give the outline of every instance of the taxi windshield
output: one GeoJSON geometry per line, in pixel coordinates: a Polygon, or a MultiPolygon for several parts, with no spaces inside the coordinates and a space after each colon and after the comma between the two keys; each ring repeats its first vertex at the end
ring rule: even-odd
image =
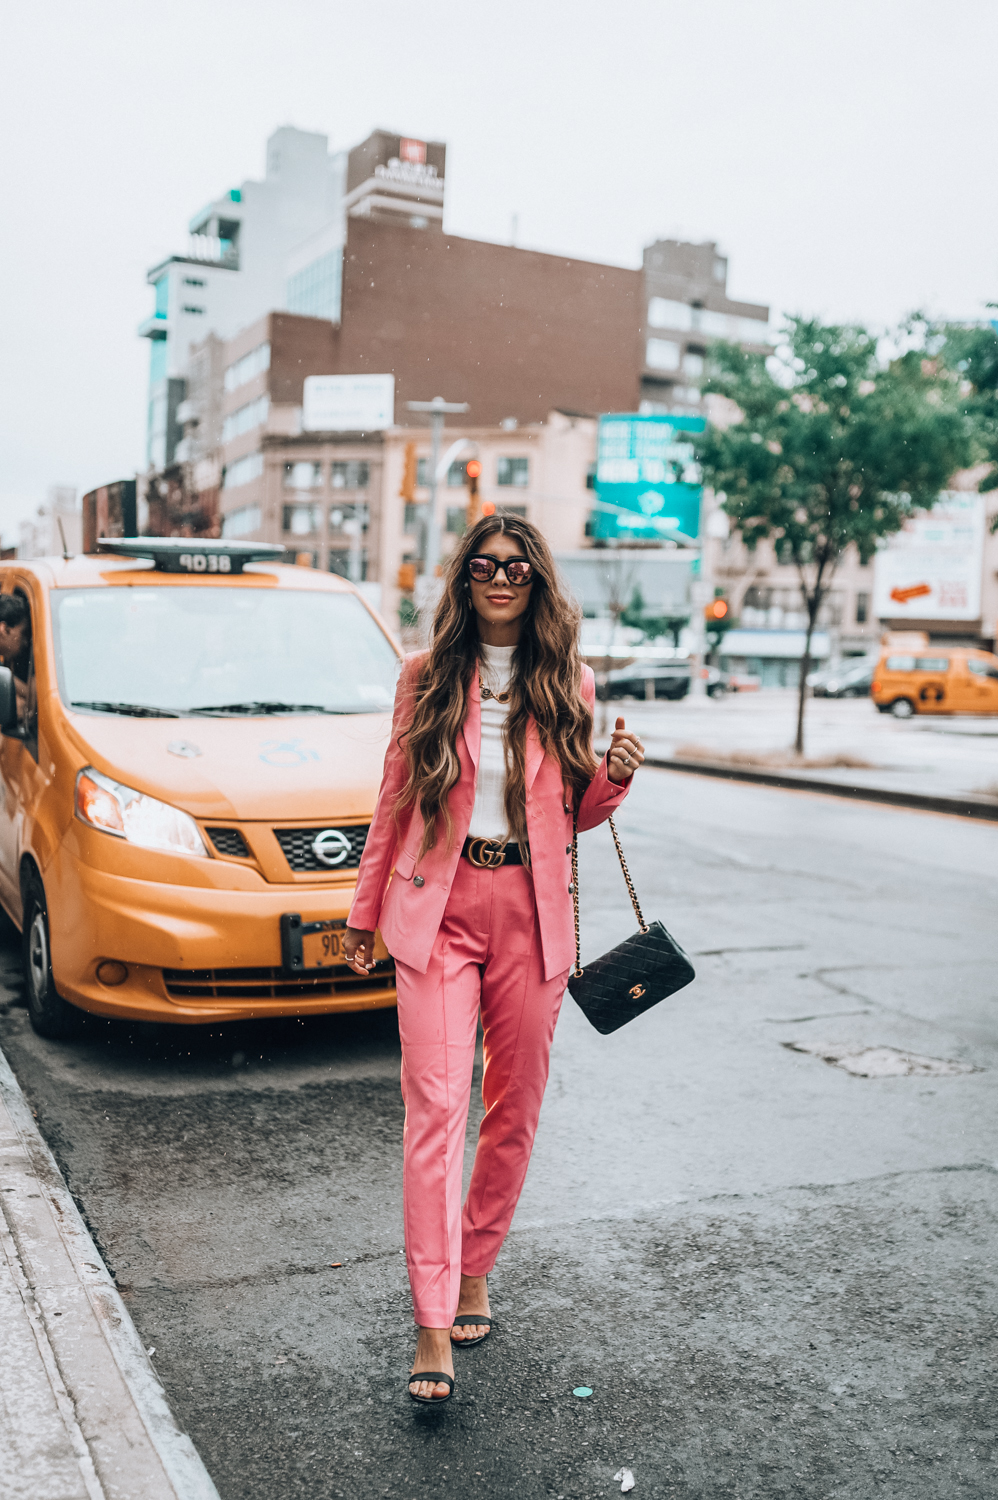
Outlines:
{"type": "Polygon", "coordinates": [[[359,713],[384,711],[392,705],[398,659],[388,639],[355,595],[275,588],[136,585],[51,591],[54,639],[60,694],[65,705],[139,716],[300,712],[359,713]]]}

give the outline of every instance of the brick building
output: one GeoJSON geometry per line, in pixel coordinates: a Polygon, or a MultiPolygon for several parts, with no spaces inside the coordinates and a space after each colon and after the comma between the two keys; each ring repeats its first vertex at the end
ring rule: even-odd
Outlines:
{"type": "Polygon", "coordinates": [[[445,234],[446,147],[380,131],[341,157],[329,156],[323,139],[284,130],[268,143],[267,180],[221,199],[209,228],[242,212],[245,220],[236,229],[226,220],[226,299],[207,300],[204,336],[182,348],[172,321],[150,319],[147,335],[172,335],[172,368],[184,368],[183,388],[172,386],[177,437],[173,462],[150,471],[145,488],[147,524],[183,523],[232,536],[283,542],[318,565],[381,584],[386,614],[395,611],[400,564],[418,560],[429,488],[419,483],[408,506],[399,495],[407,448],[414,443],[425,481],[430,447],[427,418],[407,405],[439,396],[468,405],[466,414],[449,420],[444,446],[462,441],[442,479],[437,511],[446,546],[462,523],[464,463],[473,456],[483,463],[481,490],[485,503],[531,516],[566,551],[586,545],[597,416],[605,411],[697,410],[705,340],[720,334],[765,346],[769,309],[727,299],[725,262],[715,247],[661,241],[648,248],[641,268],[613,266],[445,234]],[[267,241],[268,302],[247,317],[253,285],[243,278],[254,236],[264,242],[260,204],[300,203],[304,183],[313,179],[322,189],[327,216],[292,246],[272,234],[267,241]],[[361,431],[333,421],[325,431],[308,407],[310,377],[380,377],[387,385],[388,414],[361,431]],[[277,278],[278,250],[283,256],[283,296],[277,278]],[[233,328],[236,301],[244,317],[233,328]]]}

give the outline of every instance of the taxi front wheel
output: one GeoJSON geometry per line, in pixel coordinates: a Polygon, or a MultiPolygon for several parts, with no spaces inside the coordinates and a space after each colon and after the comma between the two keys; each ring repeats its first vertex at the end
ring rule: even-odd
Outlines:
{"type": "Polygon", "coordinates": [[[23,895],[22,961],[27,996],[29,1020],[35,1032],[46,1039],[68,1039],[78,1032],[82,1013],[63,999],[56,990],[52,974],[49,941],[49,926],[44,889],[38,874],[31,872],[26,876],[23,895]]]}

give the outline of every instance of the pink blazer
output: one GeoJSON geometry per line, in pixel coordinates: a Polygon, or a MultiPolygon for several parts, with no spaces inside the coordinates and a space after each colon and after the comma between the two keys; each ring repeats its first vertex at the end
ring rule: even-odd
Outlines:
{"type": "MultiPolygon", "coordinates": [[[[465,723],[457,745],[462,775],[448,797],[455,833],[449,849],[443,839],[416,865],[425,823],[416,809],[404,814],[398,829],[393,814],[395,800],[408,775],[400,738],[411,722],[415,681],[423,652],[406,658],[397,688],[392,730],[379,796],[358,873],[358,884],[347,922],[353,929],[380,930],[389,952],[408,967],[425,974],[470,825],[474,802],[481,736],[481,704],[477,676],[473,679],[465,723]]],[[[574,963],[574,926],[571,893],[572,812],[566,802],[560,764],[544,752],[532,718],[528,723],[525,752],[527,828],[546,979],[551,979],[574,963]]],[[[605,756],[579,805],[578,829],[590,829],[609,817],[625,798],[629,782],[618,786],[608,778],[605,756]]],[[[596,701],[593,671],[584,665],[580,690],[591,709],[596,701]]]]}

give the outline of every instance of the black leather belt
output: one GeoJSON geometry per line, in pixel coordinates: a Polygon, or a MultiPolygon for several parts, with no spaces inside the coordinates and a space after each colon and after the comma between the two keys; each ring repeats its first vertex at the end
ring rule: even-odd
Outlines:
{"type": "Polygon", "coordinates": [[[466,858],[474,867],[482,869],[494,869],[504,866],[521,866],[523,862],[519,845],[515,843],[503,844],[503,840],[477,837],[470,837],[465,840],[462,850],[462,857],[466,858]]]}

